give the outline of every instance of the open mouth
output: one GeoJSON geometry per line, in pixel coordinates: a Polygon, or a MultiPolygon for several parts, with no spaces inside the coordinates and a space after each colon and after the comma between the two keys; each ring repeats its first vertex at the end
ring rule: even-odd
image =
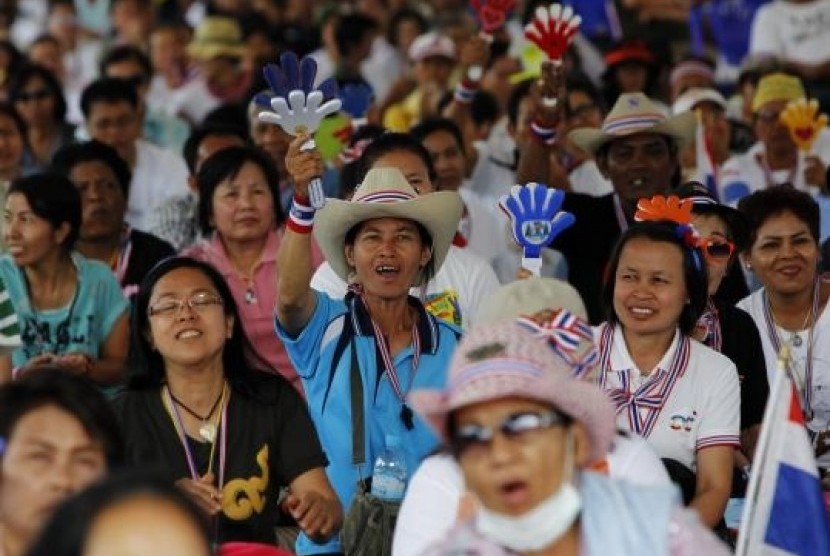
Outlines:
{"type": "Polygon", "coordinates": [[[400,272],[400,268],[395,265],[379,265],[375,267],[375,272],[383,276],[392,276],[396,275],[400,272]]]}
{"type": "Polygon", "coordinates": [[[527,483],[519,480],[507,482],[501,485],[499,489],[505,502],[508,507],[520,507],[528,503],[530,496],[530,490],[527,483]]]}
{"type": "Polygon", "coordinates": [[[202,333],[201,331],[194,329],[186,329],[177,333],[175,337],[180,340],[187,340],[196,338],[201,337],[202,333]]]}
{"type": "Polygon", "coordinates": [[[627,309],[636,318],[647,318],[651,316],[655,313],[654,309],[648,307],[636,306],[632,306],[627,309]]]}

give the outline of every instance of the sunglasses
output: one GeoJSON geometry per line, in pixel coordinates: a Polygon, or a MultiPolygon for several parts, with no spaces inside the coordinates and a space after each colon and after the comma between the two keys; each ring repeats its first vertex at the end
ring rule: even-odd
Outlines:
{"type": "Polygon", "coordinates": [[[41,89],[28,92],[23,91],[19,93],[16,97],[17,101],[25,102],[35,100],[39,100],[51,97],[52,93],[47,89],[41,89]]]}
{"type": "Polygon", "coordinates": [[[520,440],[529,433],[554,426],[567,424],[571,421],[564,415],[555,411],[545,413],[527,412],[516,413],[506,417],[495,427],[488,427],[476,424],[469,424],[458,427],[451,436],[451,447],[457,456],[471,451],[482,452],[489,448],[497,431],[509,440],[520,440]]]}
{"type": "Polygon", "coordinates": [[[735,249],[734,243],[723,239],[705,239],[700,241],[700,247],[707,257],[714,259],[730,258],[733,254],[735,249]]]}

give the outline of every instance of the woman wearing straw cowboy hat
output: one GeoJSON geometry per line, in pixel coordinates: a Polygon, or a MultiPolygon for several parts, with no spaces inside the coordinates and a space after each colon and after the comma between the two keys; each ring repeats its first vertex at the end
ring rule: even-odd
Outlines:
{"type": "Polygon", "coordinates": [[[607,397],[595,385],[573,378],[571,366],[515,322],[478,327],[462,339],[452,360],[446,390],[414,391],[410,401],[449,444],[462,469],[467,486],[482,503],[475,517],[452,530],[446,540],[426,552],[430,555],[464,554],[488,556],[515,555],[662,555],[697,554],[716,555],[729,554],[690,512],[680,509],[676,490],[670,486],[635,486],[584,470],[593,462],[605,457],[614,434],[614,411],[607,397]]]}
{"type": "MultiPolygon", "coordinates": [[[[411,387],[438,387],[445,382],[447,364],[460,334],[457,328],[428,314],[418,299],[408,296],[409,287],[426,283],[444,261],[462,212],[461,198],[454,192],[440,192],[419,197],[398,168],[371,169],[348,202],[330,198],[316,216],[307,199],[308,182],[321,171],[319,157],[299,150],[303,139],[293,140],[286,159],[295,181],[295,195],[278,258],[279,268],[276,331],[300,375],[312,415],[330,463],[326,471],[345,509],[350,506],[359,480],[370,476],[375,458],[383,450],[386,435],[399,438],[409,475],[423,458],[437,447],[438,439],[421,420],[415,418],[405,399],[411,387]],[[321,249],[336,273],[351,285],[345,299],[334,299],[309,287],[312,270],[310,251],[312,227],[321,249]],[[365,427],[365,454],[353,454],[352,371],[356,367],[360,377],[365,427]],[[366,463],[354,464],[353,458],[363,456],[366,463]]],[[[320,547],[301,537],[296,546],[299,554],[343,551],[337,540],[320,547]]]]}
{"type": "MultiPolygon", "coordinates": [[[[558,236],[550,246],[565,255],[569,271],[569,280],[579,291],[586,305],[591,322],[598,323],[603,319],[600,301],[604,271],[616,240],[632,221],[637,202],[640,198],[667,193],[679,180],[679,150],[694,140],[696,123],[694,114],[686,113],[668,117],[659,105],[641,93],[621,94],[600,128],[579,128],[570,132],[567,137],[572,143],[593,156],[602,175],[612,183],[614,193],[599,197],[568,193],[561,209],[576,215],[576,224],[558,236]]],[[[521,154],[518,183],[533,181],[558,185],[549,180],[547,161],[552,147],[540,136],[537,141],[528,141],[521,154]]],[[[534,107],[534,129],[544,128],[540,122],[556,120],[559,108],[547,108],[542,101],[543,95],[539,95],[534,107]]],[[[543,90],[549,96],[563,89],[558,83],[563,78],[555,71],[546,69],[543,73],[543,90]]]]}

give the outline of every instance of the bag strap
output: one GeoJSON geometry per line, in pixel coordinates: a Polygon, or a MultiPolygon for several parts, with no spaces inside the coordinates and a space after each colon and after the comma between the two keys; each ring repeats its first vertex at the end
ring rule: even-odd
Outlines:
{"type": "Polygon", "coordinates": [[[351,359],[350,382],[352,430],[352,440],[353,462],[357,467],[365,462],[365,422],[363,396],[363,386],[356,350],[354,339],[352,337],[351,346],[351,359]]]}

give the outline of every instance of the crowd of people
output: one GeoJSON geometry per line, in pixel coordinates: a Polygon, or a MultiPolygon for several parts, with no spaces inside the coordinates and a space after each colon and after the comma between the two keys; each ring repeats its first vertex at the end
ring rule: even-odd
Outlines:
{"type": "Polygon", "coordinates": [[[830,492],[830,346],[830,277],[830,134],[820,113],[830,111],[830,0],[568,1],[582,25],[561,60],[550,60],[522,31],[552,1],[378,0],[17,0],[0,9],[0,312],[0,556],[140,554],[217,555],[711,555],[730,554],[740,525],[729,512],[746,494],[769,396],[785,352],[823,486],[830,492]],[[273,63],[286,65],[285,52],[296,53],[343,106],[313,130],[282,129],[259,99],[275,94],[273,63]],[[536,183],[559,191],[561,207],[574,221],[531,257],[503,209],[513,186],[536,183]],[[312,190],[319,180],[327,201],[316,207],[312,190]],[[406,495],[389,497],[391,481],[401,480],[406,495]]]}

